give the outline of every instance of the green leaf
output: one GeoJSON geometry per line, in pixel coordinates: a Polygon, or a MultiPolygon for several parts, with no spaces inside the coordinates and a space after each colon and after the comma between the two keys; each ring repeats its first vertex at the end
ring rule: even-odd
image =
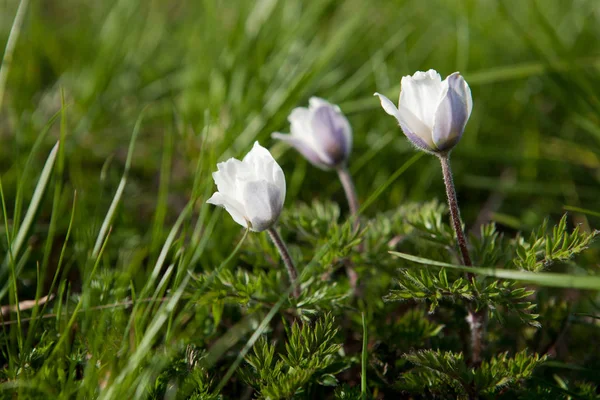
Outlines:
{"type": "Polygon", "coordinates": [[[600,217],[600,212],[595,211],[578,207],[572,206],[563,206],[564,210],[576,212],[593,216],[598,217],[600,217]]]}
{"type": "Polygon", "coordinates": [[[554,262],[567,260],[587,249],[600,232],[596,231],[589,233],[580,231],[579,227],[576,227],[570,234],[567,230],[567,213],[561,219],[558,225],[553,228],[551,234],[547,233],[548,220],[546,219],[537,232],[532,232],[530,239],[526,241],[519,237],[516,241],[516,249],[517,257],[513,260],[515,265],[519,268],[536,272],[540,271],[554,262]]]}
{"type": "MultiPolygon", "coordinates": [[[[53,172],[60,144],[58,141],[52,149],[47,159],[35,189],[28,208],[22,223],[18,231],[14,240],[10,245],[9,250],[0,268],[0,277],[4,277],[11,265],[16,268],[18,257],[28,235],[34,223],[36,215],[53,172]]],[[[9,282],[8,281],[0,291],[0,300],[4,297],[8,289],[9,282]]],[[[20,274],[16,269],[14,278],[20,274]]],[[[6,228],[6,234],[8,239],[8,228],[6,228]]],[[[2,195],[3,203],[5,197],[2,195]]]]}
{"type": "Polygon", "coordinates": [[[567,274],[540,272],[519,271],[513,270],[493,268],[471,267],[451,264],[432,260],[403,253],[390,251],[389,253],[400,258],[423,265],[449,268],[486,276],[504,279],[509,279],[533,284],[541,286],[588,290],[600,290],[600,277],[591,275],[586,276],[567,274]]]}

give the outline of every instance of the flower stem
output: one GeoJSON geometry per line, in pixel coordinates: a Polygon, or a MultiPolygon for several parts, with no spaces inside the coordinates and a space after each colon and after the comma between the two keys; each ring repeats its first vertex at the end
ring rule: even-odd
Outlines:
{"type": "MultiPolygon", "coordinates": [[[[463,260],[464,266],[472,266],[472,264],[468,250],[467,241],[462,226],[455,188],[449,161],[449,155],[438,156],[441,163],[444,181],[446,187],[446,191],[453,227],[456,234],[458,243],[463,260]]],[[[472,274],[469,273],[469,278],[472,279],[472,274]]]]}
{"type": "Polygon", "coordinates": [[[298,274],[287,248],[281,237],[275,228],[272,227],[267,229],[268,234],[277,248],[283,260],[287,270],[289,276],[290,282],[293,288],[293,294],[296,299],[300,296],[300,288],[297,282],[298,274]]]}
{"type": "Polygon", "coordinates": [[[344,166],[337,169],[338,175],[344,189],[348,202],[351,215],[356,218],[355,221],[355,227],[358,227],[358,211],[359,205],[355,187],[348,169],[344,166]]]}
{"type": "MultiPolygon", "coordinates": [[[[338,175],[344,189],[351,215],[354,219],[354,228],[357,232],[360,227],[358,216],[359,205],[356,190],[351,176],[346,166],[342,166],[337,169],[338,175]]],[[[358,275],[352,266],[348,261],[346,264],[346,269],[349,279],[351,288],[356,289],[358,279],[358,275]]],[[[357,249],[360,253],[365,249],[362,242],[358,244],[357,249]]]]}
{"type": "MultiPolygon", "coordinates": [[[[441,164],[446,191],[453,227],[457,237],[458,244],[462,257],[464,266],[472,266],[472,262],[469,253],[466,237],[462,228],[462,223],[460,217],[460,211],[458,205],[448,154],[444,154],[439,156],[441,164]]],[[[478,365],[481,361],[481,354],[483,346],[483,336],[485,320],[485,310],[476,310],[469,306],[467,320],[471,333],[471,361],[473,365],[478,365]]],[[[475,276],[471,272],[466,275],[470,281],[475,282],[475,276]]]]}

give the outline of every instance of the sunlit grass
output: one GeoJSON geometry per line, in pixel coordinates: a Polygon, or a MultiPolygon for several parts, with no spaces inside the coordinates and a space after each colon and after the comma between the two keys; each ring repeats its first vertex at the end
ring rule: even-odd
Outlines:
{"type": "MultiPolygon", "coordinates": [[[[226,398],[249,398],[254,394],[244,382],[245,356],[263,333],[282,347],[289,334],[286,323],[333,312],[341,329],[337,336],[343,345],[340,369],[332,373],[339,385],[395,398],[394,379],[383,371],[405,371],[403,338],[392,338],[391,320],[404,314],[405,305],[383,303],[401,264],[388,250],[410,253],[414,262],[442,261],[453,250],[428,252],[430,241],[411,238],[394,216],[399,206],[445,198],[437,159],[416,153],[372,95],[376,91],[397,98],[401,76],[435,67],[444,76],[459,69],[472,88],[474,110],[461,143],[451,156],[464,223],[469,230],[480,218],[497,222],[498,230],[510,238],[522,230],[525,238],[549,216],[553,226],[568,209],[569,223],[587,233],[597,227],[600,204],[600,54],[596,45],[600,32],[600,13],[596,1],[388,0],[303,1],[287,0],[171,2],[118,0],[110,2],[74,1],[29,2],[13,0],[0,4],[0,48],[5,48],[0,75],[0,181],[2,198],[0,288],[2,312],[0,389],[7,393],[55,398],[135,398],[187,396],[205,386],[207,399],[218,387],[226,398]],[[255,139],[271,150],[286,174],[288,192],[281,230],[303,275],[304,292],[297,303],[289,299],[279,258],[263,234],[246,234],[225,213],[204,203],[214,190],[212,176],[216,162],[246,154],[255,139]],[[288,113],[315,94],[340,105],[353,127],[354,144],[349,167],[358,189],[370,252],[358,253],[347,245],[357,239],[349,225],[343,192],[334,173],[317,170],[288,147],[270,140],[271,132],[288,130],[288,113]],[[351,296],[343,259],[356,263],[360,286],[351,296]],[[193,389],[172,384],[195,370],[193,389]],[[35,306],[21,310],[19,304],[33,300],[35,306]]],[[[503,278],[537,284],[541,332],[490,323],[490,354],[551,342],[561,332],[560,315],[575,326],[557,357],[573,370],[552,369],[542,377],[553,387],[577,392],[572,381],[597,382],[576,368],[595,368],[598,358],[582,361],[598,334],[597,323],[574,315],[597,315],[597,292],[559,292],[546,286],[597,290],[597,250],[594,246],[585,254],[550,267],[536,278],[532,272],[508,270],[503,278]],[[567,389],[551,376],[564,373],[567,389]]],[[[463,316],[451,306],[429,317],[435,333],[424,341],[405,339],[412,347],[464,351],[456,332],[464,327],[463,316]]],[[[297,398],[333,398],[334,389],[311,382],[297,398]]],[[[497,265],[479,265],[489,276],[497,265]]]]}

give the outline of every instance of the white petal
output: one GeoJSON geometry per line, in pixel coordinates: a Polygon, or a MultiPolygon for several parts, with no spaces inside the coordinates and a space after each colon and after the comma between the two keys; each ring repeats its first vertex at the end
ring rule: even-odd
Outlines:
{"type": "Polygon", "coordinates": [[[340,108],[336,105],[331,107],[335,110],[335,124],[339,129],[343,135],[345,140],[345,147],[344,149],[345,153],[345,157],[348,158],[350,154],[352,149],[353,137],[352,128],[346,116],[342,113],[340,108]]]}
{"type": "Polygon", "coordinates": [[[455,73],[444,79],[442,97],[437,108],[435,122],[433,132],[433,140],[439,150],[446,151],[451,150],[461,138],[472,108],[472,101],[470,91],[466,83],[460,74],[455,73]]]}
{"type": "Polygon", "coordinates": [[[278,163],[274,162],[272,166],[272,183],[275,185],[279,192],[279,203],[278,205],[280,212],[283,207],[286,195],[286,182],[284,173],[282,169],[278,163]]]}
{"type": "Polygon", "coordinates": [[[242,162],[231,157],[229,160],[217,164],[217,171],[212,174],[214,180],[217,186],[218,191],[230,197],[235,198],[236,196],[236,180],[238,175],[243,172],[244,168],[242,162]]]}
{"type": "MultiPolygon", "coordinates": [[[[473,103],[471,91],[469,86],[467,82],[461,77],[461,85],[458,87],[463,90],[462,94],[458,88],[456,89],[459,94],[463,97],[467,106],[467,116],[470,117],[472,111],[473,105],[473,103]]],[[[450,76],[456,74],[460,74],[456,72],[450,76]]]]}
{"type": "Polygon", "coordinates": [[[294,108],[288,118],[290,125],[290,134],[296,138],[301,139],[305,146],[311,148],[313,152],[317,153],[320,159],[322,155],[319,150],[316,142],[314,133],[312,129],[311,122],[314,110],[302,107],[294,108]]]}
{"type": "Polygon", "coordinates": [[[352,136],[351,132],[351,128],[347,120],[340,112],[330,105],[325,105],[314,109],[311,122],[313,137],[315,144],[314,148],[328,167],[336,167],[345,163],[348,158],[350,152],[352,136]]]}
{"type": "Polygon", "coordinates": [[[292,135],[304,138],[307,140],[311,140],[311,130],[310,125],[311,113],[308,108],[299,107],[294,109],[293,109],[288,118],[291,126],[290,132],[292,135]]]}
{"type": "Polygon", "coordinates": [[[436,148],[432,140],[431,130],[422,122],[409,110],[404,108],[400,109],[395,107],[391,101],[386,97],[378,93],[374,94],[379,97],[383,109],[390,115],[395,117],[406,136],[418,147],[424,150],[431,151],[435,151],[436,148]]]}
{"type": "Polygon", "coordinates": [[[268,150],[260,145],[258,141],[256,141],[253,147],[247,155],[243,158],[242,162],[247,170],[251,174],[243,178],[244,181],[266,179],[270,180],[269,177],[272,176],[271,165],[276,162],[268,150]]]}
{"type": "MultiPolygon", "coordinates": [[[[258,181],[264,180],[271,184],[276,186],[280,192],[281,202],[280,209],[283,204],[286,192],[285,181],[285,177],[282,169],[268,150],[260,145],[258,141],[256,141],[252,149],[244,158],[242,162],[250,169],[253,171],[253,175],[252,179],[244,179],[245,183],[251,180],[258,181]]],[[[239,192],[239,188],[243,186],[244,182],[238,182],[238,194],[239,192]]]]}
{"type": "Polygon", "coordinates": [[[308,109],[307,108],[299,107],[294,109],[288,118],[291,124],[290,129],[291,135],[302,140],[304,146],[309,148],[317,155],[319,160],[318,164],[329,165],[331,161],[327,154],[323,150],[319,143],[319,134],[313,130],[313,126],[314,114],[317,108],[313,107],[316,103],[325,104],[326,102],[320,99],[315,101],[316,98],[312,98],[312,103],[308,109]]]}
{"type": "Polygon", "coordinates": [[[399,124],[401,119],[400,113],[397,107],[385,96],[376,92],[373,96],[378,96],[380,101],[381,105],[385,112],[392,116],[393,116],[398,120],[399,124]]]}
{"type": "Polygon", "coordinates": [[[251,223],[251,230],[259,232],[269,228],[277,221],[282,208],[282,194],[277,186],[265,180],[247,182],[242,189],[245,210],[251,223]]]}
{"type": "Polygon", "coordinates": [[[212,197],[207,200],[207,203],[223,207],[231,216],[234,220],[236,222],[245,228],[247,228],[247,219],[244,215],[244,209],[242,204],[235,200],[219,192],[215,192],[212,197]]]}
{"type": "Polygon", "coordinates": [[[309,100],[309,109],[314,109],[318,108],[322,106],[327,106],[331,107],[338,112],[341,113],[339,106],[332,104],[324,99],[317,97],[311,97],[309,100]]]}
{"type": "Polygon", "coordinates": [[[274,160],[271,154],[267,149],[260,145],[259,141],[255,141],[253,147],[247,155],[243,158],[242,162],[246,163],[247,162],[254,162],[259,159],[274,160]]]}
{"type": "Polygon", "coordinates": [[[315,108],[326,105],[331,105],[330,103],[323,99],[318,97],[311,97],[309,100],[309,108],[315,108]]]}
{"type": "Polygon", "coordinates": [[[308,143],[300,137],[289,134],[284,134],[277,132],[271,134],[271,137],[275,139],[281,140],[287,143],[292,146],[304,156],[311,163],[319,168],[324,169],[328,169],[328,166],[324,164],[321,156],[312,148],[312,144],[308,143]]]}
{"type": "Polygon", "coordinates": [[[430,70],[426,72],[417,72],[412,76],[406,76],[402,78],[401,85],[401,90],[398,109],[404,108],[409,110],[427,126],[432,129],[434,121],[436,108],[440,99],[442,88],[442,81],[440,76],[435,70],[430,70]]]}

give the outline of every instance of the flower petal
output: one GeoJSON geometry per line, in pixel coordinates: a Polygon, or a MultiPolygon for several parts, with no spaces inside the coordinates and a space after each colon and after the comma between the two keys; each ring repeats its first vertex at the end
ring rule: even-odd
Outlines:
{"type": "Polygon", "coordinates": [[[328,167],[323,161],[319,155],[315,152],[308,142],[299,137],[292,135],[288,135],[277,132],[271,134],[271,137],[275,139],[281,140],[287,143],[292,146],[298,151],[311,163],[319,168],[324,169],[328,169],[328,167]]]}
{"type": "Polygon", "coordinates": [[[283,207],[286,195],[286,182],[284,173],[280,165],[276,161],[272,164],[272,168],[271,175],[272,180],[271,182],[275,185],[279,192],[279,201],[278,206],[280,212],[283,207]]]}
{"type": "Polygon", "coordinates": [[[406,76],[401,79],[401,90],[398,108],[409,110],[428,127],[432,128],[434,123],[436,108],[439,102],[440,96],[442,89],[442,81],[440,75],[434,70],[431,69],[426,72],[417,71],[413,76],[406,76]]]}
{"type": "Polygon", "coordinates": [[[265,148],[260,145],[257,140],[250,151],[242,160],[242,162],[247,170],[252,175],[243,180],[252,180],[269,179],[272,175],[272,165],[275,161],[270,152],[265,148]]]}
{"type": "Polygon", "coordinates": [[[321,98],[312,96],[309,100],[309,109],[315,109],[322,106],[331,106],[337,108],[339,111],[339,107],[333,105],[327,101],[321,98]]]}
{"type": "Polygon", "coordinates": [[[243,187],[242,194],[245,209],[247,216],[251,223],[251,230],[258,232],[266,230],[274,224],[277,220],[281,211],[283,202],[280,190],[276,185],[265,180],[247,182],[243,187]]]}
{"type": "Polygon", "coordinates": [[[236,222],[247,229],[247,220],[244,216],[244,209],[242,204],[235,200],[219,192],[216,192],[206,201],[207,203],[222,207],[229,213],[234,220],[236,222]]]}
{"type": "MultiPolygon", "coordinates": [[[[286,193],[286,188],[285,177],[282,169],[268,150],[260,145],[258,141],[256,141],[252,149],[244,158],[242,162],[248,165],[248,168],[254,172],[252,180],[265,180],[269,183],[276,186],[279,191],[279,195],[281,203],[279,206],[280,210],[282,208],[286,193]]],[[[244,185],[240,181],[238,184],[238,189],[244,185]]]]}
{"type": "Polygon", "coordinates": [[[472,107],[472,101],[470,89],[464,79],[458,73],[454,73],[447,78],[443,83],[444,89],[442,93],[442,97],[437,108],[433,132],[433,140],[437,147],[442,151],[449,150],[457,144],[463,134],[465,126],[469,118],[472,107]]]}
{"type": "Polygon", "coordinates": [[[218,191],[230,197],[235,198],[236,196],[236,180],[238,176],[244,169],[243,165],[241,161],[233,158],[231,158],[226,161],[217,164],[217,171],[212,174],[214,180],[217,186],[218,191]]]}
{"type": "Polygon", "coordinates": [[[393,103],[385,96],[378,93],[374,94],[379,97],[383,110],[390,115],[394,116],[397,120],[403,132],[412,143],[419,148],[426,151],[435,151],[436,148],[431,138],[431,134],[429,128],[418,119],[410,110],[406,109],[401,110],[395,107],[393,103]]]}
{"type": "Polygon", "coordinates": [[[292,135],[305,138],[307,140],[312,140],[312,136],[310,126],[311,113],[308,108],[302,107],[298,107],[293,109],[288,118],[291,126],[290,131],[292,135]]]}
{"type": "Polygon", "coordinates": [[[350,125],[346,118],[332,106],[328,104],[314,109],[311,125],[315,141],[318,145],[319,152],[331,167],[336,166],[346,161],[350,153],[352,136],[350,125]]]}
{"type": "Polygon", "coordinates": [[[399,124],[401,119],[400,113],[397,107],[385,96],[376,92],[373,96],[378,96],[380,101],[381,105],[385,112],[392,116],[393,116],[398,120],[399,124]]]}

